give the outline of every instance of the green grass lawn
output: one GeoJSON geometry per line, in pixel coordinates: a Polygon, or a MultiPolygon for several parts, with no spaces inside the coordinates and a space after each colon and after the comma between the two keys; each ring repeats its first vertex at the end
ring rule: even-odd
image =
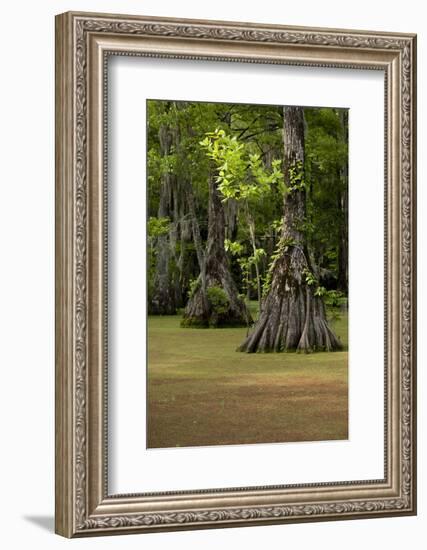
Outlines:
{"type": "Polygon", "coordinates": [[[331,323],[344,345],[344,351],[307,354],[289,353],[247,354],[234,351],[246,335],[246,328],[206,329],[180,328],[181,316],[148,317],[148,448],[170,447],[348,439],[348,385],[347,314],[339,314],[331,323]]]}

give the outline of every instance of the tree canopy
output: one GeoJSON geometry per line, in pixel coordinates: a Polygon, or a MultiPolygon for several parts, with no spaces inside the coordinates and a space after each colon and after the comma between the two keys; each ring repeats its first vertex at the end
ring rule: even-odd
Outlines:
{"type": "MultiPolygon", "coordinates": [[[[149,314],[183,313],[183,326],[207,326],[252,325],[254,321],[247,307],[248,300],[256,300],[259,319],[270,295],[274,267],[289,242],[284,243],[284,224],[295,196],[305,203],[294,228],[301,235],[306,261],[304,278],[313,296],[330,305],[346,303],[348,291],[348,136],[348,110],[332,108],[301,108],[301,145],[304,153],[289,166],[286,145],[286,109],[282,106],[147,100],[148,266],[148,296],[149,314]]],[[[293,131],[288,120],[289,137],[293,131]]],[[[281,344],[276,351],[287,348],[281,344]]]]}

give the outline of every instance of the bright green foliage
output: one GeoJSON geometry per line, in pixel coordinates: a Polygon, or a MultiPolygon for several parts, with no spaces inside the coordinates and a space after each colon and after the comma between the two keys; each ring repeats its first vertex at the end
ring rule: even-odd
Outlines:
{"type": "Polygon", "coordinates": [[[290,184],[286,190],[287,193],[306,189],[306,182],[304,178],[304,169],[302,161],[298,160],[289,168],[289,184],[290,184]]]}
{"type": "Polygon", "coordinates": [[[317,281],[314,275],[310,270],[306,269],[303,272],[303,273],[305,277],[305,281],[308,286],[312,286],[316,284],[317,282],[317,281]]]}
{"type": "Polygon", "coordinates": [[[323,297],[327,292],[327,291],[324,286],[318,286],[315,291],[314,294],[316,296],[323,297]]]}
{"type": "MultiPolygon", "coordinates": [[[[252,152],[253,147],[250,142],[240,142],[236,136],[229,135],[223,129],[217,129],[213,132],[208,132],[200,144],[206,151],[208,158],[212,160],[216,168],[216,182],[219,190],[223,197],[223,202],[234,200],[241,204],[240,213],[240,218],[247,227],[250,244],[246,257],[242,257],[238,260],[242,273],[242,286],[246,291],[250,286],[250,274],[253,266],[255,270],[256,276],[252,286],[258,290],[258,300],[261,301],[261,283],[260,267],[262,259],[267,255],[265,249],[257,246],[255,231],[256,225],[255,217],[251,211],[264,199],[268,199],[274,185],[283,192],[284,182],[283,171],[281,167],[281,159],[274,159],[271,163],[271,169],[267,168],[261,158],[261,154],[252,152]]],[[[230,252],[236,256],[236,250],[229,246],[230,252]]],[[[243,251],[240,247],[238,255],[242,256],[243,251]]]]}
{"type": "Polygon", "coordinates": [[[258,200],[270,192],[272,184],[283,181],[283,172],[281,168],[281,159],[274,159],[271,170],[267,170],[259,154],[251,153],[251,148],[247,143],[239,142],[236,136],[227,135],[224,130],[217,129],[213,132],[208,132],[204,140],[199,143],[206,151],[207,156],[215,163],[217,172],[216,181],[224,201],[231,199],[239,200],[258,200]]]}
{"type": "Polygon", "coordinates": [[[244,246],[240,243],[236,241],[232,241],[228,239],[225,239],[224,244],[226,252],[230,252],[232,256],[240,256],[244,251],[244,246]]]}
{"type": "Polygon", "coordinates": [[[256,281],[250,281],[250,275],[252,267],[260,264],[262,258],[266,256],[265,250],[261,248],[256,248],[254,254],[245,256],[238,259],[238,263],[241,269],[242,275],[242,288],[246,291],[251,288],[255,290],[256,288],[256,281]]]}
{"type": "Polygon", "coordinates": [[[258,263],[262,260],[260,259],[266,256],[266,251],[262,248],[256,248],[252,256],[250,256],[250,260],[254,262],[254,263],[258,263]]]}
{"type": "Polygon", "coordinates": [[[210,286],[207,290],[207,295],[208,301],[213,311],[218,315],[224,314],[228,311],[229,305],[229,300],[227,294],[221,287],[217,286],[210,286]]]}
{"type": "Polygon", "coordinates": [[[340,291],[334,290],[328,290],[330,291],[325,291],[324,296],[324,301],[327,306],[333,308],[337,308],[347,304],[347,299],[344,293],[340,291]]]}
{"type": "Polygon", "coordinates": [[[167,217],[157,217],[151,216],[148,221],[147,228],[148,237],[153,238],[164,235],[168,234],[170,227],[170,219],[167,217]]]}
{"type": "MultiPolygon", "coordinates": [[[[182,190],[187,184],[191,186],[203,247],[207,238],[209,175],[213,174],[222,197],[226,216],[226,234],[225,247],[228,253],[231,270],[239,292],[254,299],[258,293],[259,282],[263,296],[268,292],[272,267],[277,258],[291,243],[282,241],[282,227],[283,203],[289,193],[304,189],[306,200],[306,215],[299,228],[314,260],[318,280],[313,283],[313,291],[323,296],[325,301],[339,299],[329,296],[329,292],[336,291],[339,266],[339,241],[342,229],[347,223],[346,213],[340,202],[347,189],[346,166],[348,153],[346,111],[332,108],[304,108],[305,126],[305,166],[297,162],[289,170],[286,189],[283,174],[283,110],[282,106],[149,100],[147,104],[148,236],[151,262],[160,236],[170,234],[169,244],[174,247],[170,262],[170,269],[181,282],[184,304],[192,290],[193,281],[197,281],[200,270],[190,228],[188,211],[181,206],[174,212],[168,212],[169,222],[159,217],[160,191],[166,176],[171,174],[182,190]],[[161,146],[159,135],[164,126],[168,127],[174,137],[167,153],[161,146]],[[179,233],[186,223],[185,241],[179,233]]],[[[178,199],[186,201],[181,190],[178,199]]]]}

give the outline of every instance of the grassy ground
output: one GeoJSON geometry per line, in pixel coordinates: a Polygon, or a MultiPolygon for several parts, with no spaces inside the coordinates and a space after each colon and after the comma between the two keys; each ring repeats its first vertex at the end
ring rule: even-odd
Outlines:
{"type": "MultiPolygon", "coordinates": [[[[347,351],[307,354],[288,353],[270,354],[247,354],[234,351],[246,335],[246,329],[186,329],[180,327],[180,316],[149,317],[148,406],[148,448],[168,447],[346,439],[348,435],[348,386],[347,351]]],[[[347,350],[347,314],[341,314],[331,323],[347,350]]]]}

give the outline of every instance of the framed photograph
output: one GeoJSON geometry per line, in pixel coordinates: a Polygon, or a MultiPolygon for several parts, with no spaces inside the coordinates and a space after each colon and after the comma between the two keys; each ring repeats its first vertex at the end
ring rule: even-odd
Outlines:
{"type": "Polygon", "coordinates": [[[69,12],[56,17],[56,533],[69,537],[407,515],[416,514],[416,325],[415,196],[416,35],[409,34],[326,29],[69,12]]]}

